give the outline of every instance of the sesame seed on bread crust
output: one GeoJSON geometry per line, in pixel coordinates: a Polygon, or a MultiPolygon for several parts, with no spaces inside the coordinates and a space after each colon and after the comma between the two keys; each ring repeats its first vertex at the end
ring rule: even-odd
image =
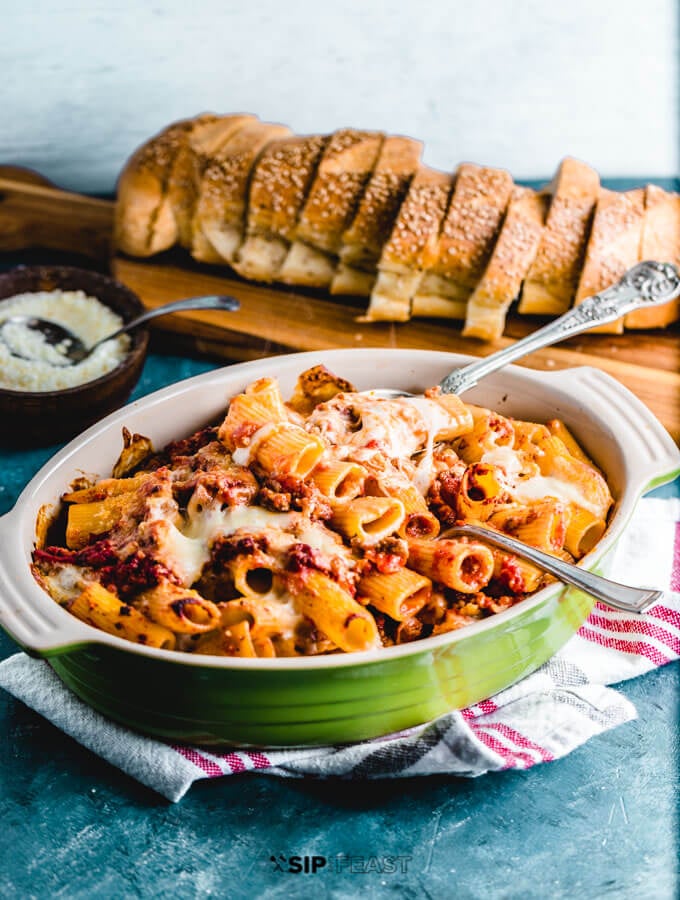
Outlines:
{"type": "Polygon", "coordinates": [[[339,253],[343,233],[351,221],[366,185],[373,171],[384,137],[382,133],[341,128],[332,135],[325,149],[298,223],[295,238],[330,253],[339,253]]]}
{"type": "Polygon", "coordinates": [[[464,163],[458,168],[453,195],[442,226],[434,259],[426,271],[413,299],[413,313],[422,315],[465,318],[465,305],[483,272],[497,238],[511,195],[513,183],[510,173],[504,170],[464,163]]]}
{"type": "Polygon", "coordinates": [[[351,221],[375,165],[383,140],[383,134],[346,128],[333,132],[326,146],[295,230],[295,239],[277,276],[281,282],[328,289],[334,277],[343,233],[351,221]]]}
{"type": "Polygon", "coordinates": [[[188,250],[191,246],[193,229],[193,215],[198,198],[203,174],[212,157],[219,152],[222,146],[244,125],[255,122],[256,118],[251,115],[226,115],[204,120],[196,123],[188,136],[188,140],[180,147],[171,169],[168,181],[167,198],[171,208],[176,225],[176,241],[188,250]]]}
{"type": "Polygon", "coordinates": [[[263,151],[253,171],[249,192],[246,237],[234,261],[234,267],[242,276],[269,282],[276,278],[286,256],[320,159],[329,138],[321,135],[304,137],[289,137],[274,141],[263,151]]]}
{"type": "Polygon", "coordinates": [[[421,165],[412,181],[400,209],[388,241],[383,249],[378,266],[378,276],[366,315],[366,321],[388,319],[404,321],[411,317],[411,298],[421,278],[422,271],[432,259],[453,184],[453,176],[421,165]]]}
{"type": "MultiPolygon", "coordinates": [[[[628,269],[640,260],[640,251],[645,210],[645,189],[637,189],[621,193],[603,189],[600,193],[594,215],[584,262],[574,302],[576,306],[585,299],[609,287],[621,278],[628,269]]],[[[623,318],[590,330],[607,333],[622,333],[624,329],[623,318]]]]}
{"type": "Polygon", "coordinates": [[[219,261],[232,263],[243,237],[249,183],[251,171],[259,155],[270,141],[289,135],[291,131],[284,126],[255,122],[249,122],[237,130],[209,163],[203,176],[193,222],[192,254],[197,260],[209,262],[219,261]]]}
{"type": "Polygon", "coordinates": [[[486,340],[496,340],[502,335],[507,311],[520,292],[522,282],[536,254],[543,230],[549,202],[548,195],[521,187],[515,186],[501,230],[486,268],[467,304],[465,324],[462,335],[476,337],[486,340]]]}
{"type": "Polygon", "coordinates": [[[173,240],[172,233],[174,222],[171,209],[165,201],[168,181],[172,165],[181,146],[185,144],[196,120],[186,119],[172,124],[146,142],[135,151],[124,167],[118,180],[114,227],[115,246],[131,255],[144,257],[149,256],[172,245],[173,240]],[[168,227],[170,231],[170,244],[166,243],[168,227]]]}
{"type": "MultiPolygon", "coordinates": [[[[623,193],[601,190],[598,173],[580,160],[564,158],[552,183],[539,192],[514,186],[508,171],[465,162],[452,175],[420,164],[421,142],[376,131],[342,128],[329,135],[293,136],[286,126],[267,124],[248,114],[204,114],[169,125],[134,152],[119,177],[113,236],[118,250],[143,258],[180,244],[199,261],[230,266],[246,278],[326,289],[332,293],[371,297],[365,320],[405,321],[414,315],[465,319],[464,334],[494,341],[501,333],[509,307],[519,294],[518,313],[558,315],[590,294],[603,290],[639,259],[650,258],[680,264],[680,196],[653,186],[623,193]]],[[[680,299],[658,307],[637,310],[602,331],[663,327],[680,317],[680,299]]]]}
{"type": "Polygon", "coordinates": [[[534,261],[525,280],[519,309],[520,313],[551,314],[560,315],[570,308],[575,295],[583,262],[592,217],[600,190],[599,176],[591,167],[578,160],[568,157],[561,162],[555,178],[550,187],[552,198],[544,232],[534,261]]]}
{"type": "Polygon", "coordinates": [[[369,293],[375,280],[377,265],[383,248],[390,235],[400,208],[412,179],[419,166],[423,145],[419,142],[402,136],[387,136],[384,141],[373,172],[351,223],[342,236],[342,245],[340,251],[340,263],[331,287],[331,293],[345,293],[361,295],[369,293]]]}
{"type": "MultiPolygon", "coordinates": [[[[642,238],[640,259],[672,262],[680,269],[680,194],[669,193],[654,185],[648,185],[645,190],[645,212],[642,230],[642,238]]],[[[658,306],[638,309],[625,316],[625,329],[655,328],[664,327],[680,318],[680,298],[676,298],[668,303],[658,306]]]]}

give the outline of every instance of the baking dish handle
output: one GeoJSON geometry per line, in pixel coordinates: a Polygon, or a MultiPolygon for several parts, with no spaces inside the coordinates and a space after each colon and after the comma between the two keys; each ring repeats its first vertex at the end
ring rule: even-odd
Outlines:
{"type": "Polygon", "coordinates": [[[571,396],[580,398],[587,407],[618,431],[626,434],[626,440],[620,443],[621,450],[635,475],[635,483],[640,494],[671,481],[680,474],[680,450],[667,431],[648,408],[631,391],[610,375],[594,367],[579,367],[541,374],[567,390],[571,396]]]}
{"type": "Polygon", "coordinates": [[[0,518],[0,627],[30,655],[42,657],[61,654],[87,643],[92,643],[88,627],[65,611],[46,594],[35,602],[37,584],[26,582],[27,575],[26,564],[23,554],[13,553],[17,524],[11,511],[0,518]]]}

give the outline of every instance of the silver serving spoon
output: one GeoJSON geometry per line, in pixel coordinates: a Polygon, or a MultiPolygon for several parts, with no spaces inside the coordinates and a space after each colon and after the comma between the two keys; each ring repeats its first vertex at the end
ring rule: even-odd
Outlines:
{"type": "Polygon", "coordinates": [[[11,354],[19,358],[32,359],[13,346],[5,331],[7,324],[19,325],[42,334],[45,342],[50,345],[59,347],[64,359],[64,365],[74,365],[80,363],[89,356],[102,344],[134,329],[145,322],[162,315],[194,309],[219,309],[227,311],[239,310],[240,304],[234,297],[219,295],[209,295],[179,300],[148,311],[122,326],[121,328],[99,340],[88,348],[79,337],[59,323],[33,316],[17,315],[9,317],[0,324],[0,338],[9,349],[11,354]]]}
{"type": "Polygon", "coordinates": [[[580,589],[611,607],[630,613],[642,613],[663,597],[663,592],[659,590],[630,587],[610,580],[523,543],[509,536],[478,525],[466,524],[449,528],[438,537],[442,538],[462,536],[473,537],[528,560],[565,583],[580,589]]]}
{"type": "MultiPolygon", "coordinates": [[[[677,268],[669,263],[646,261],[638,264],[627,271],[620,281],[603,291],[585,299],[581,304],[524,338],[493,354],[453,371],[442,380],[439,386],[442,392],[459,394],[474,386],[483,378],[524,355],[587,330],[597,325],[609,323],[638,308],[660,305],[669,301],[680,295],[680,274],[677,268]]],[[[379,388],[363,392],[371,396],[385,399],[416,396],[407,391],[379,388]]]]}

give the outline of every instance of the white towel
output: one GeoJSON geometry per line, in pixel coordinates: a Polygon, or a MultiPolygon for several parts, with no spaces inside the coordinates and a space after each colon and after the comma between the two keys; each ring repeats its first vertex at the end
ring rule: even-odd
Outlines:
{"type": "Polygon", "coordinates": [[[592,737],[636,717],[635,707],[621,694],[605,685],[641,675],[680,656],[680,499],[642,499],[627,530],[614,551],[610,577],[625,583],[664,589],[665,598],[641,617],[618,612],[598,603],[587,622],[562,650],[538,671],[490,699],[462,711],[453,711],[428,724],[398,734],[347,746],[298,750],[210,752],[199,748],[172,745],[135,734],[97,714],[64,687],[47,663],[18,653],[0,664],[0,685],[98,755],[174,802],[180,799],[195,780],[258,770],[283,777],[319,777],[370,778],[441,774],[473,776],[509,768],[526,768],[564,756],[592,737]]]}

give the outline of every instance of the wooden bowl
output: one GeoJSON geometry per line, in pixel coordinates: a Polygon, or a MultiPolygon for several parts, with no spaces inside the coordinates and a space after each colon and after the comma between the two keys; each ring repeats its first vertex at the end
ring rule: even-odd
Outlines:
{"type": "MultiPolygon", "coordinates": [[[[140,377],[148,344],[148,330],[141,326],[130,335],[130,349],[122,361],[109,373],[81,385],[66,389],[36,392],[0,389],[0,415],[6,425],[0,432],[0,442],[6,445],[37,446],[60,442],[72,437],[96,421],[123,405],[140,377]]],[[[52,266],[20,267],[0,275],[0,301],[21,293],[58,290],[69,291],[80,290],[98,299],[128,322],[145,311],[138,297],[124,285],[102,274],[72,267],[52,266]]]]}

